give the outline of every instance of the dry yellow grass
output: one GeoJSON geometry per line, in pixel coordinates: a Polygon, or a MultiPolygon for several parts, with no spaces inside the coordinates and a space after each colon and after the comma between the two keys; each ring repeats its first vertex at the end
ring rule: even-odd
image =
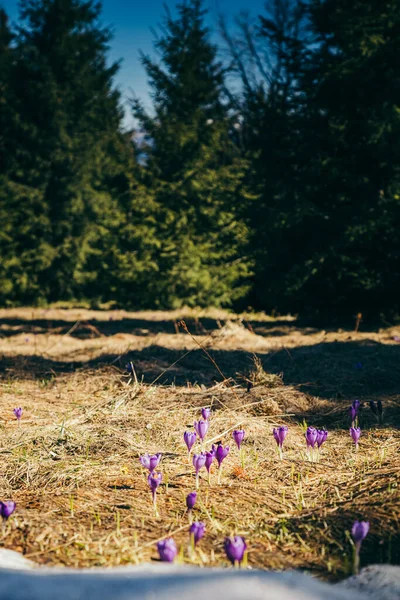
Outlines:
{"type": "Polygon", "coordinates": [[[181,548],[180,560],[209,566],[225,564],[222,545],[225,534],[245,535],[249,548],[249,565],[265,568],[307,568],[323,577],[336,578],[346,573],[351,547],[346,532],[357,517],[371,521],[371,531],[363,547],[362,561],[399,560],[400,386],[398,328],[355,332],[298,328],[292,318],[274,319],[253,313],[234,317],[223,311],[128,312],[118,311],[12,309],[0,311],[0,388],[2,409],[0,415],[0,499],[15,499],[19,507],[0,538],[3,546],[18,550],[39,563],[83,567],[141,563],[156,557],[155,541],[171,534],[181,548]],[[213,411],[206,446],[219,439],[232,447],[224,465],[221,486],[214,471],[210,488],[202,471],[199,500],[194,512],[195,519],[206,522],[207,532],[195,555],[188,551],[188,525],[184,497],[194,489],[194,469],[188,462],[182,434],[199,416],[201,406],[212,406],[213,411]],[[368,407],[361,412],[362,436],[357,454],[348,433],[347,406],[357,397],[364,401],[381,398],[385,409],[384,426],[377,425],[368,407]],[[159,518],[154,517],[146,477],[137,457],[145,452],[163,452],[161,467],[164,479],[158,495],[159,518]],[[310,463],[305,456],[304,424],[330,429],[319,463],[310,463]],[[278,460],[271,428],[282,423],[290,426],[283,461],[278,460]],[[246,429],[244,471],[231,437],[232,429],[239,426],[246,429]],[[11,410],[17,405],[25,408],[20,428],[11,410]],[[125,364],[132,359],[139,381],[126,375],[125,364]],[[184,317],[194,338],[176,324],[184,317]],[[246,389],[249,380],[255,384],[249,393],[246,389]]]}

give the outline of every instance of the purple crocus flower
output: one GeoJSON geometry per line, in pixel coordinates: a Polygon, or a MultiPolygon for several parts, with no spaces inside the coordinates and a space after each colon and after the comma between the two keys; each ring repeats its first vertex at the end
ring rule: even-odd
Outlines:
{"type": "Polygon", "coordinates": [[[278,447],[282,448],[283,444],[283,443],[288,432],[288,426],[281,426],[277,428],[273,428],[273,434],[275,439],[278,446],[278,447]]]}
{"type": "Polygon", "coordinates": [[[159,464],[161,459],[161,453],[158,453],[150,456],[147,452],[145,455],[139,457],[139,459],[143,467],[149,470],[150,474],[151,472],[152,474],[159,464]]]}
{"type": "Polygon", "coordinates": [[[208,474],[208,482],[210,485],[210,474],[211,466],[215,457],[215,452],[216,450],[214,444],[211,451],[206,451],[205,454],[206,457],[205,462],[205,466],[207,470],[208,474]]]}
{"type": "Polygon", "coordinates": [[[210,450],[212,451],[206,451],[205,454],[206,455],[205,466],[208,472],[209,473],[210,473],[210,469],[215,456],[215,450],[210,450]]]}
{"type": "Polygon", "coordinates": [[[23,411],[22,407],[18,407],[13,409],[13,412],[18,421],[18,424],[20,424],[20,420],[22,416],[23,411]]]}
{"type": "Polygon", "coordinates": [[[352,527],[351,534],[354,541],[354,572],[357,573],[359,569],[359,555],[361,547],[362,541],[364,540],[368,533],[370,525],[368,521],[355,521],[352,527]]]}
{"type": "Polygon", "coordinates": [[[234,430],[232,436],[233,434],[233,438],[239,450],[240,450],[241,444],[242,443],[245,436],[245,431],[243,430],[234,430]]]}
{"type": "Polygon", "coordinates": [[[308,427],[305,435],[306,437],[307,447],[310,448],[311,446],[312,450],[314,448],[317,441],[317,430],[313,427],[308,427]]]}
{"type": "Polygon", "coordinates": [[[357,418],[357,412],[355,408],[351,405],[348,410],[349,416],[352,424],[354,423],[356,418],[357,418]]]}
{"type": "Polygon", "coordinates": [[[162,474],[159,472],[154,472],[149,474],[148,478],[148,482],[152,493],[154,510],[156,514],[157,517],[158,515],[156,501],[156,491],[162,480],[162,474]]]}
{"type": "Polygon", "coordinates": [[[126,370],[129,375],[133,375],[134,373],[134,367],[132,362],[128,362],[125,366],[126,370]]]}
{"type": "Polygon", "coordinates": [[[309,457],[310,460],[313,460],[313,451],[315,446],[317,442],[317,430],[313,427],[308,427],[305,435],[306,439],[307,446],[307,450],[309,457]]]}
{"type": "Polygon", "coordinates": [[[243,559],[245,552],[247,548],[247,545],[243,537],[239,536],[233,537],[226,537],[224,543],[224,547],[226,555],[230,562],[236,566],[239,566],[243,559]]]}
{"type": "Polygon", "coordinates": [[[349,408],[349,414],[351,421],[352,425],[354,425],[358,419],[358,414],[361,403],[359,400],[354,400],[349,408]]]}
{"type": "Polygon", "coordinates": [[[187,495],[186,500],[187,509],[191,511],[194,507],[197,499],[197,494],[196,492],[192,492],[187,495]]]}
{"type": "Polygon", "coordinates": [[[215,457],[217,461],[219,466],[218,471],[218,484],[220,484],[222,465],[223,460],[225,459],[229,452],[229,447],[224,448],[220,442],[219,442],[217,447],[215,451],[215,457]]]}
{"type": "Polygon", "coordinates": [[[201,441],[203,441],[207,433],[209,426],[209,425],[208,421],[200,420],[196,422],[194,422],[194,427],[201,441]]]}
{"type": "Polygon", "coordinates": [[[168,562],[173,563],[178,552],[175,542],[172,538],[167,538],[157,543],[157,547],[160,559],[163,562],[168,562]]]}
{"type": "Polygon", "coordinates": [[[354,541],[356,545],[358,544],[360,545],[367,535],[369,530],[370,525],[369,522],[365,521],[355,521],[352,527],[351,534],[354,541]]]}
{"type": "Polygon", "coordinates": [[[199,472],[204,465],[205,465],[206,457],[205,453],[202,453],[198,454],[194,454],[192,460],[194,468],[195,466],[196,476],[196,489],[198,489],[199,485],[199,472]]]}
{"type": "Polygon", "coordinates": [[[326,430],[317,430],[317,437],[316,442],[319,449],[326,440],[328,436],[328,431],[326,430]]]}
{"type": "Polygon", "coordinates": [[[211,414],[211,409],[209,408],[202,408],[201,413],[204,420],[208,421],[209,418],[211,414]]]}
{"type": "Polygon", "coordinates": [[[282,459],[283,455],[283,443],[288,432],[288,426],[281,426],[277,428],[273,428],[273,434],[278,447],[279,454],[281,459],[282,459]]]}
{"type": "Polygon", "coordinates": [[[193,541],[194,547],[201,540],[205,533],[205,523],[201,522],[193,522],[190,527],[189,532],[190,530],[190,536],[193,541]]]}
{"type": "Polygon", "coordinates": [[[220,468],[223,461],[227,456],[229,452],[230,448],[228,447],[223,447],[221,443],[218,443],[218,445],[215,451],[215,457],[218,463],[218,464],[220,468]]]}
{"type": "Polygon", "coordinates": [[[196,492],[192,492],[187,495],[186,500],[187,511],[188,515],[188,519],[190,524],[192,523],[192,510],[195,505],[197,499],[197,495],[196,492]]]}
{"type": "Polygon", "coordinates": [[[187,431],[184,434],[184,440],[186,445],[188,449],[189,455],[190,455],[191,450],[196,441],[196,437],[197,437],[195,432],[187,431]]]}
{"type": "Polygon", "coordinates": [[[355,428],[356,427],[351,427],[349,431],[350,431],[350,434],[355,444],[356,448],[357,450],[358,448],[358,442],[361,435],[361,430],[359,427],[355,428]]]}
{"type": "Polygon", "coordinates": [[[378,400],[377,403],[377,410],[380,421],[381,422],[382,422],[383,412],[383,406],[381,400],[378,400]]]}
{"type": "Polygon", "coordinates": [[[7,501],[3,502],[0,502],[0,515],[4,521],[7,521],[10,516],[12,515],[16,508],[16,503],[13,501],[7,501]]]}

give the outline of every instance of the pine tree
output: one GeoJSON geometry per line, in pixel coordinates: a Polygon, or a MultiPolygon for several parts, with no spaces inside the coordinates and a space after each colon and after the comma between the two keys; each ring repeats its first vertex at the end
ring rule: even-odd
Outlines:
{"type": "Polygon", "coordinates": [[[215,46],[209,41],[209,33],[204,24],[204,12],[201,0],[187,0],[177,6],[178,14],[176,20],[167,11],[162,35],[154,44],[161,57],[160,64],[143,55],[143,63],[147,71],[152,92],[154,116],[148,115],[139,102],[135,102],[134,113],[145,135],[143,181],[154,200],[157,223],[157,238],[160,245],[157,258],[158,273],[148,290],[150,302],[162,307],[173,307],[183,305],[209,305],[230,304],[245,294],[250,261],[242,255],[247,239],[247,227],[242,217],[245,201],[242,183],[246,166],[233,140],[232,119],[223,98],[224,77],[215,46]]]}
{"type": "Polygon", "coordinates": [[[1,9],[0,14],[0,220],[2,224],[0,231],[0,303],[16,303],[30,302],[34,299],[39,300],[44,297],[38,279],[38,274],[50,265],[52,257],[52,249],[45,243],[45,236],[50,227],[44,203],[42,190],[36,186],[25,167],[25,161],[27,153],[26,142],[30,129],[24,114],[17,110],[18,103],[17,84],[15,66],[18,57],[13,34],[9,27],[6,13],[1,9]]]}
{"type": "Polygon", "coordinates": [[[400,162],[398,92],[400,88],[400,71],[398,61],[400,46],[400,4],[398,0],[360,0],[349,3],[344,0],[325,0],[310,2],[310,20],[315,42],[308,55],[301,84],[305,100],[302,112],[302,153],[309,159],[301,177],[303,201],[303,209],[296,227],[298,247],[297,257],[282,283],[288,297],[296,297],[297,308],[305,306],[322,314],[351,316],[359,312],[376,315],[383,311],[399,311],[400,303],[393,296],[393,289],[399,288],[400,280],[397,266],[400,256],[400,162]]]}
{"type": "Polygon", "coordinates": [[[107,66],[106,57],[110,32],[98,24],[100,5],[90,0],[22,0],[21,5],[21,17],[24,23],[16,36],[15,59],[12,74],[16,113],[20,116],[16,134],[21,143],[17,155],[17,164],[21,177],[16,181],[34,189],[50,225],[37,233],[46,252],[46,259],[41,261],[42,269],[28,274],[36,279],[42,295],[49,300],[72,298],[80,294],[85,281],[85,264],[100,236],[104,220],[117,212],[118,198],[112,198],[104,184],[109,158],[117,153],[121,145],[119,128],[122,114],[119,105],[119,96],[113,87],[113,79],[118,65],[107,66]]]}

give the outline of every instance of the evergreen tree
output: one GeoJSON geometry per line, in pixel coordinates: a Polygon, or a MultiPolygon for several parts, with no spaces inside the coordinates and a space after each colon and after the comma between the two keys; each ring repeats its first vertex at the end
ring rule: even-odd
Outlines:
{"type": "Polygon", "coordinates": [[[267,75],[266,86],[249,86],[244,80],[247,149],[253,166],[251,185],[258,198],[251,206],[256,262],[256,280],[250,299],[252,305],[269,310],[289,311],[334,318],[361,312],[399,311],[400,303],[393,298],[393,290],[400,284],[396,265],[400,257],[399,229],[400,215],[398,130],[400,125],[398,107],[399,72],[397,57],[400,40],[399,1],[395,0],[378,1],[314,0],[306,4],[289,0],[273,0],[273,15],[261,16],[254,40],[264,44],[267,57],[266,64],[255,61],[267,75]]]}
{"type": "Polygon", "coordinates": [[[0,231],[0,303],[17,303],[30,302],[44,297],[38,279],[38,274],[49,266],[53,255],[52,250],[46,243],[45,234],[50,229],[43,198],[43,191],[37,186],[25,168],[27,154],[30,150],[26,143],[29,138],[30,129],[23,113],[18,110],[18,99],[15,66],[18,56],[5,11],[1,10],[0,15],[0,199],[0,220],[2,224],[0,231]]]}
{"type": "Polygon", "coordinates": [[[157,225],[157,238],[160,245],[157,260],[158,272],[148,289],[148,301],[161,307],[175,307],[183,304],[196,305],[230,304],[245,294],[249,262],[242,254],[247,238],[247,228],[242,216],[245,200],[242,183],[246,166],[232,138],[232,119],[223,98],[223,69],[216,56],[216,47],[209,41],[209,33],[204,24],[204,12],[201,0],[187,0],[178,5],[178,15],[175,20],[167,11],[162,35],[154,44],[161,57],[160,64],[143,55],[143,63],[148,74],[154,103],[154,116],[149,116],[138,101],[134,104],[134,112],[145,134],[143,181],[156,203],[157,225]]]}
{"type": "Polygon", "coordinates": [[[297,295],[299,305],[309,304],[322,312],[354,314],[358,312],[377,314],[382,311],[399,311],[400,301],[393,297],[393,290],[399,289],[400,229],[400,116],[399,111],[400,69],[398,59],[400,48],[400,2],[396,0],[359,0],[349,3],[344,0],[312,1],[310,7],[311,26],[318,44],[311,53],[303,82],[304,95],[307,99],[307,112],[304,124],[308,131],[316,132],[312,144],[310,134],[305,139],[304,148],[311,159],[306,182],[308,210],[303,222],[304,242],[312,227],[313,236],[303,245],[297,269],[292,271],[287,281],[290,292],[297,295]]]}

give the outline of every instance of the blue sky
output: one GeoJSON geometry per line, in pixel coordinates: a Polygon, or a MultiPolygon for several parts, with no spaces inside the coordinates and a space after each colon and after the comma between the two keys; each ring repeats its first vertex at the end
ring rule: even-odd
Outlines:
{"type": "MultiPolygon", "coordinates": [[[[156,29],[164,14],[163,5],[167,4],[172,12],[176,4],[175,0],[103,0],[103,24],[112,26],[114,31],[114,38],[111,43],[110,60],[122,59],[121,67],[115,81],[121,91],[126,108],[126,124],[129,125],[131,121],[127,104],[132,92],[144,101],[146,105],[150,104],[146,74],[140,63],[139,50],[152,55],[152,42],[154,38],[150,28],[156,29]]],[[[230,20],[242,10],[248,10],[251,15],[255,16],[262,11],[266,0],[205,0],[205,6],[209,11],[207,23],[214,32],[213,37],[217,38],[217,16],[221,12],[230,20]]],[[[11,20],[15,22],[18,17],[18,0],[0,0],[0,6],[4,7],[11,20]]]]}

